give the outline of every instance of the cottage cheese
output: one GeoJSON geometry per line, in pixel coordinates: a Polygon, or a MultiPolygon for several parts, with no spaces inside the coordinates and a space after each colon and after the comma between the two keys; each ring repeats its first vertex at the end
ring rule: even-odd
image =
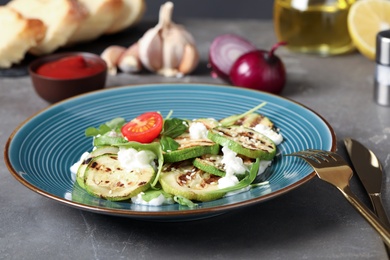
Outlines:
{"type": "Polygon", "coordinates": [[[244,164],[242,159],[241,158],[236,155],[238,154],[225,147],[222,148],[223,156],[222,163],[224,164],[226,175],[218,180],[218,188],[221,188],[219,189],[230,187],[235,185],[240,182],[239,181],[235,174],[244,174],[247,169],[247,168],[244,164]]]}
{"type": "Polygon", "coordinates": [[[261,124],[259,124],[252,128],[256,131],[266,136],[270,139],[276,144],[274,145],[279,145],[283,140],[283,136],[279,133],[276,132],[269,127],[265,125],[261,124]]]}
{"type": "Polygon", "coordinates": [[[193,140],[203,139],[207,139],[208,130],[204,124],[200,122],[192,122],[189,128],[190,138],[193,140]]]}
{"type": "Polygon", "coordinates": [[[144,205],[155,206],[159,206],[165,204],[173,204],[174,202],[175,201],[171,198],[167,198],[162,194],[161,194],[157,197],[149,201],[147,201],[143,200],[142,196],[144,193],[143,191],[136,196],[132,197],[131,200],[134,204],[144,205]]]}
{"type": "Polygon", "coordinates": [[[137,151],[136,149],[132,148],[120,148],[118,154],[118,160],[123,168],[127,170],[127,171],[131,171],[135,169],[139,169],[146,168],[151,166],[155,167],[154,158],[155,160],[156,156],[153,152],[147,150],[137,151]]]}

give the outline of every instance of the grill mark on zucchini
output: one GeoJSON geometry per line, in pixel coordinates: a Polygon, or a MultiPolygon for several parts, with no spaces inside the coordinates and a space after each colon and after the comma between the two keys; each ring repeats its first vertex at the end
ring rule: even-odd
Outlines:
{"type": "Polygon", "coordinates": [[[92,168],[97,169],[98,163],[96,162],[92,162],[90,166],[92,168]]]}
{"type": "Polygon", "coordinates": [[[195,140],[191,139],[189,134],[182,134],[182,135],[174,139],[179,145],[178,149],[173,151],[163,153],[164,161],[170,163],[175,162],[182,161],[200,156],[204,154],[217,154],[219,151],[219,145],[212,141],[208,139],[197,139],[195,140]]]}
{"type": "Polygon", "coordinates": [[[180,150],[197,146],[210,146],[215,145],[215,143],[209,140],[202,139],[200,140],[187,140],[183,142],[178,142],[180,146],[179,146],[178,150],[180,150]]]}
{"type": "Polygon", "coordinates": [[[104,154],[93,158],[87,167],[85,174],[84,182],[87,192],[95,196],[114,201],[127,200],[150,187],[150,182],[155,175],[155,172],[152,166],[144,168],[140,168],[128,171],[121,167],[117,155],[108,154],[104,154]]]}
{"type": "Polygon", "coordinates": [[[163,169],[164,172],[174,172],[178,173],[177,178],[177,184],[189,188],[197,189],[201,188],[202,189],[206,187],[206,185],[216,185],[220,177],[218,176],[207,173],[193,166],[189,161],[184,161],[186,162],[175,163],[163,169]],[[201,180],[199,183],[191,183],[197,181],[201,180]]]}
{"type": "Polygon", "coordinates": [[[219,176],[213,175],[200,170],[193,166],[191,160],[187,160],[179,162],[165,165],[163,168],[160,181],[163,189],[168,193],[182,196],[190,200],[201,201],[208,201],[220,198],[226,193],[224,192],[217,192],[218,188],[218,182],[219,176]],[[209,192],[213,190],[213,194],[209,192]]]}
{"type": "Polygon", "coordinates": [[[179,143],[179,147],[178,150],[184,149],[197,146],[211,146],[216,144],[212,141],[208,139],[201,139],[193,140],[191,139],[189,134],[182,134],[182,135],[174,139],[175,141],[179,143]]]}
{"type": "Polygon", "coordinates": [[[246,156],[254,159],[258,158],[266,160],[272,160],[276,153],[276,145],[267,137],[260,133],[259,133],[252,129],[241,126],[229,126],[227,127],[219,127],[209,130],[208,134],[208,138],[222,146],[226,146],[230,149],[238,154],[246,156]]]}
{"type": "Polygon", "coordinates": [[[227,127],[225,128],[218,128],[217,132],[220,132],[236,141],[240,142],[243,146],[248,148],[257,150],[260,149],[267,151],[274,149],[274,146],[270,143],[265,142],[263,139],[258,139],[254,138],[255,134],[252,129],[244,129],[247,131],[240,131],[239,134],[231,134],[236,132],[233,130],[238,128],[236,127],[227,127]],[[260,146],[260,147],[255,144],[259,142],[262,146],[260,146]],[[242,136],[243,137],[245,137],[249,140],[243,140],[242,136]],[[269,149],[264,149],[262,148],[263,146],[268,148],[269,149]]]}
{"type": "Polygon", "coordinates": [[[266,126],[270,128],[274,128],[274,125],[272,121],[267,117],[261,114],[257,113],[252,113],[247,115],[236,120],[235,119],[235,118],[240,115],[233,115],[226,118],[219,120],[223,124],[230,122],[231,123],[227,125],[234,125],[248,127],[248,128],[252,128],[259,124],[261,124],[266,126]],[[234,120],[236,121],[231,121],[234,120]]]}
{"type": "Polygon", "coordinates": [[[88,165],[89,163],[92,159],[92,157],[90,157],[82,161],[83,166],[84,165],[88,165]]]}

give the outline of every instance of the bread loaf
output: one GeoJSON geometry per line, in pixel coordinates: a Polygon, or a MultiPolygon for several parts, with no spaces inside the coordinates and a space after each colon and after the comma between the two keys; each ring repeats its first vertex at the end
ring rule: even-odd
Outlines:
{"type": "Polygon", "coordinates": [[[9,68],[12,64],[20,62],[24,57],[26,53],[30,48],[35,46],[45,38],[46,27],[42,21],[35,19],[26,19],[19,13],[11,8],[0,6],[0,46],[0,68],[9,68]]]}
{"type": "Polygon", "coordinates": [[[70,37],[87,17],[88,13],[84,6],[83,6],[76,0],[12,0],[7,5],[21,13],[24,16],[28,18],[33,18],[41,20],[47,27],[46,35],[43,40],[36,46],[30,49],[30,52],[35,55],[39,55],[51,53],[60,47],[65,45],[68,41],[70,37]]]}
{"type": "Polygon", "coordinates": [[[68,44],[73,44],[75,43],[89,41],[97,38],[103,34],[114,22],[119,17],[124,6],[123,0],[79,0],[79,2],[85,6],[89,14],[86,20],[78,26],[78,27],[68,40],[68,44]]]}
{"type": "Polygon", "coordinates": [[[51,53],[62,47],[96,39],[104,34],[113,34],[137,23],[143,15],[146,7],[145,0],[11,0],[8,4],[1,6],[0,17],[0,68],[8,68],[13,64],[21,61],[27,52],[37,56],[51,53]]]}
{"type": "Polygon", "coordinates": [[[144,14],[146,10],[146,7],[145,0],[123,0],[124,4],[122,10],[120,14],[114,22],[105,32],[107,34],[111,34],[116,33],[131,26],[133,26],[138,23],[144,14]]]}

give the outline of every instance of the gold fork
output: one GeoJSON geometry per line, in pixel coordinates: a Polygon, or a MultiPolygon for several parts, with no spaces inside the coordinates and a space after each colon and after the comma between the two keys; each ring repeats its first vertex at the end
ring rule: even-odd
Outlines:
{"type": "Polygon", "coordinates": [[[380,235],[386,245],[390,246],[390,230],[383,225],[380,220],[352,193],[349,185],[349,181],[353,174],[352,170],[341,156],[335,153],[321,150],[309,150],[297,152],[287,155],[290,156],[296,156],[302,158],[313,167],[319,178],[335,186],[344,196],[348,201],[368,222],[380,235]]]}

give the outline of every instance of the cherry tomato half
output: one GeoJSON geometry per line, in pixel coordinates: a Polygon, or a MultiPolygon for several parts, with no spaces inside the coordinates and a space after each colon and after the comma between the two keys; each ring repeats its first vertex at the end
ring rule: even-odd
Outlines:
{"type": "Polygon", "coordinates": [[[151,143],[154,139],[158,137],[162,129],[163,125],[163,118],[159,113],[155,112],[148,112],[143,114],[142,114],[124,125],[121,130],[122,134],[126,137],[128,141],[134,141],[142,143],[151,143]]]}

